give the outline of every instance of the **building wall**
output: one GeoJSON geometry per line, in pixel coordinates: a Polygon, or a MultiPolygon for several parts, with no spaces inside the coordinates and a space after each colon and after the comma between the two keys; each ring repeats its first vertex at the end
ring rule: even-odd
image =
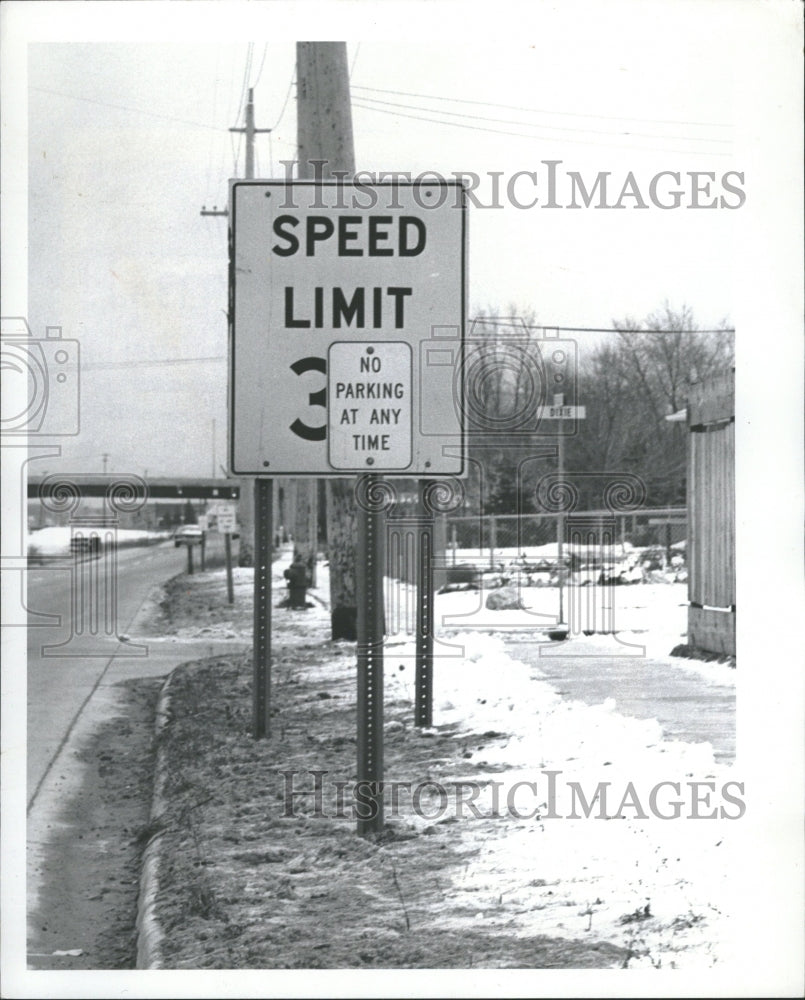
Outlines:
{"type": "Polygon", "coordinates": [[[730,371],[693,387],[688,406],[688,570],[689,592],[688,641],[690,645],[715,653],[735,656],[736,602],[735,559],[735,461],[734,372],[730,371]]]}

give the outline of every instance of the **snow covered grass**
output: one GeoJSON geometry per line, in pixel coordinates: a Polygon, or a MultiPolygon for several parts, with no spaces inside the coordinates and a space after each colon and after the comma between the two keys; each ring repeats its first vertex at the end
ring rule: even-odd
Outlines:
{"type": "MultiPolygon", "coordinates": [[[[644,646],[646,656],[668,656],[674,647],[685,641],[687,633],[687,588],[685,583],[601,587],[571,583],[564,588],[564,618],[567,623],[572,606],[576,609],[578,632],[602,630],[604,604],[613,610],[609,618],[624,640],[644,646]]],[[[497,579],[482,581],[481,589],[451,591],[435,595],[434,618],[436,633],[468,629],[513,632],[547,630],[559,621],[559,592],[556,586],[517,587],[517,593],[523,606],[522,610],[490,610],[486,608],[486,598],[497,590],[497,579]]],[[[388,629],[393,635],[414,633],[415,587],[387,578],[385,591],[388,629]]],[[[596,635],[587,638],[586,643],[599,646],[603,654],[609,643],[606,636],[596,635]]],[[[717,676],[714,672],[708,671],[707,676],[717,676]]]]}
{"type": "MultiPolygon", "coordinates": [[[[421,774],[414,759],[386,780],[435,782],[423,795],[419,812],[404,795],[393,820],[411,826],[422,836],[437,829],[454,831],[466,862],[439,878],[442,892],[429,896],[429,918],[437,928],[474,926],[520,938],[540,934],[576,940],[606,941],[628,950],[628,967],[698,969],[727,965],[735,954],[732,915],[741,912],[738,839],[743,790],[730,767],[715,760],[710,744],[665,739],[658,720],[623,716],[612,699],[588,705],[561,695],[538,667],[519,661],[505,637],[556,619],[558,594],[555,588],[522,588],[526,611],[488,611],[483,592],[461,591],[435,597],[434,729],[430,731],[442,749],[421,774]]],[[[622,637],[643,643],[664,669],[697,673],[704,688],[734,685],[735,671],[718,664],[669,658],[685,629],[685,587],[681,583],[610,588],[622,637]]],[[[387,611],[396,612],[397,631],[386,639],[384,676],[387,729],[398,740],[411,730],[414,671],[412,588],[387,580],[387,611]]],[[[318,635],[326,635],[328,582],[326,566],[318,566],[317,606],[304,613],[275,611],[277,638],[289,662],[318,635]]],[[[318,686],[330,692],[351,692],[354,677],[340,644],[321,643],[314,668],[318,686]]],[[[199,607],[225,600],[222,570],[186,579],[188,591],[199,587],[199,607]]],[[[248,638],[251,570],[236,569],[236,627],[248,638]]],[[[611,636],[593,635],[584,639],[585,647],[606,655],[611,636]]],[[[287,556],[273,565],[275,596],[282,594],[287,556]]]]}
{"type": "MultiPolygon", "coordinates": [[[[477,919],[505,924],[517,913],[517,933],[565,934],[575,938],[592,933],[634,950],[632,966],[696,968],[727,960],[730,950],[728,924],[731,866],[729,821],[690,822],[691,810],[710,815],[712,808],[692,805],[692,797],[702,793],[717,808],[719,790],[733,778],[730,771],[715,762],[710,744],[664,741],[658,721],[623,717],[612,700],[591,707],[562,697],[540,677],[540,671],[515,659],[490,625],[489,631],[457,633],[449,640],[465,650],[464,658],[437,657],[434,666],[434,713],[439,725],[457,725],[457,735],[499,733],[500,739],[483,739],[468,760],[476,768],[470,778],[486,787],[475,804],[484,817],[492,811],[495,781],[500,802],[522,781],[514,806],[525,815],[538,811],[535,819],[509,820],[505,837],[493,832],[500,819],[476,820],[480,855],[454,889],[459,899],[478,908],[477,919]],[[660,782],[678,782],[677,790],[665,785],[654,801],[659,813],[674,814],[673,801],[681,801],[681,818],[661,820],[647,802],[660,782]],[[589,803],[601,787],[609,797],[606,809],[593,808],[589,818],[576,795],[579,789],[589,803]],[[535,884],[544,886],[545,906],[536,910],[530,902],[535,884]],[[551,787],[555,795],[553,811],[548,805],[551,787]]],[[[651,601],[673,589],[628,587],[631,614],[644,625],[661,624],[660,636],[641,635],[648,645],[669,648],[665,615],[680,602],[651,601]]],[[[410,696],[410,673],[392,669],[402,654],[413,656],[413,645],[398,645],[388,654],[387,698],[410,696]]],[[[709,673],[710,684],[734,683],[734,670],[687,660],[681,667],[709,673]]],[[[469,605],[474,595],[462,592],[438,598],[436,607],[469,605]]]]}

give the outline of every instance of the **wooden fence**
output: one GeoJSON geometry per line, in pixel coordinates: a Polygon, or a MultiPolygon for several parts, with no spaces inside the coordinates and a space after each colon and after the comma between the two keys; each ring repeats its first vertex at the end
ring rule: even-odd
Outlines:
{"type": "Polygon", "coordinates": [[[735,473],[734,372],[729,372],[692,387],[688,405],[688,592],[689,596],[688,641],[690,645],[715,653],[735,655],[736,615],[735,579],[735,473]]]}

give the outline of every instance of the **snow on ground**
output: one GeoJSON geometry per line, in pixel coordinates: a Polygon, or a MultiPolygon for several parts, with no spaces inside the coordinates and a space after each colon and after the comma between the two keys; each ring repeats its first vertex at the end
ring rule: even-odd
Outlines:
{"type": "MultiPolygon", "coordinates": [[[[464,634],[455,637],[469,651],[465,661],[435,661],[434,713],[439,725],[457,723],[460,733],[506,733],[505,741],[486,741],[470,758],[477,768],[471,779],[488,785],[474,804],[484,817],[494,812],[494,780],[500,809],[507,809],[507,795],[521,782],[513,797],[515,809],[528,819],[516,821],[505,837],[489,838],[482,822],[478,824],[480,856],[456,888],[468,904],[478,899],[478,919],[496,921],[496,909],[489,890],[505,898],[507,917],[521,896],[524,904],[517,932],[583,936],[587,929],[624,945],[630,941],[646,963],[673,963],[677,967],[707,967],[730,954],[722,919],[730,892],[729,824],[694,823],[684,819],[662,821],[651,810],[647,799],[658,782],[678,782],[682,794],[665,785],[655,800],[656,811],[672,816],[674,801],[684,801],[683,814],[691,814],[692,780],[714,782],[717,790],[732,778],[729,770],[715,763],[710,745],[663,741],[659,723],[620,716],[611,700],[592,707],[564,699],[538,677],[538,671],[510,657],[502,637],[486,634],[464,634]],[[543,911],[524,906],[537,877],[552,898],[543,911]],[[593,808],[588,819],[578,790],[591,802],[600,783],[606,783],[607,808],[593,808]],[[556,924],[556,904],[567,905],[566,918],[556,924]],[[640,910],[647,906],[657,921],[640,920],[640,910]],[[625,796],[628,802],[618,818],[597,818],[618,813],[625,796]],[[690,932],[698,923],[708,927],[704,935],[690,932]],[[623,923],[624,914],[637,914],[633,923],[623,923]],[[537,824],[528,816],[538,809],[537,824]],[[553,787],[554,809],[548,802],[553,787]]],[[[410,694],[399,673],[387,668],[389,700],[410,694]]],[[[721,802],[715,799],[697,810],[705,815],[721,802]]]]}
{"type": "MultiPolygon", "coordinates": [[[[611,608],[611,618],[621,641],[643,646],[647,657],[668,656],[675,647],[687,641],[687,585],[682,582],[605,587],[570,584],[564,590],[564,621],[568,622],[572,604],[577,613],[577,629],[601,627],[604,603],[611,608]]],[[[434,606],[436,630],[462,631],[467,628],[510,634],[524,631],[547,630],[559,621],[559,596],[557,587],[516,587],[524,610],[490,610],[486,608],[486,599],[498,589],[496,580],[483,582],[481,590],[456,590],[436,595],[434,606]]],[[[385,590],[388,626],[391,633],[412,633],[415,610],[415,587],[387,578],[385,590]]],[[[734,671],[722,664],[688,661],[684,669],[697,672],[714,683],[734,684],[734,671]]],[[[613,638],[603,635],[585,637],[585,644],[592,649],[598,648],[603,656],[613,645],[613,638]]]]}
{"type": "MultiPolygon", "coordinates": [[[[486,741],[471,757],[477,782],[500,782],[497,793],[505,811],[505,797],[517,782],[530,782],[515,792],[515,808],[526,815],[539,808],[539,827],[530,820],[517,821],[505,837],[488,837],[488,822],[478,821],[480,856],[456,888],[468,901],[479,900],[478,920],[496,921],[496,906],[480,900],[505,896],[507,916],[537,875],[551,899],[543,911],[523,908],[517,932],[578,935],[590,930],[623,944],[631,942],[642,958],[630,963],[695,968],[727,960],[732,950],[726,920],[736,867],[730,863],[730,823],[659,819],[646,801],[659,782],[678,782],[680,792],[666,784],[656,793],[655,810],[667,816],[677,811],[672,802],[681,801],[681,816],[705,815],[722,806],[731,818],[740,810],[718,794],[733,777],[730,769],[716,763],[709,743],[664,742],[659,722],[621,716],[611,698],[594,707],[563,698],[541,678],[539,669],[516,660],[507,649],[505,638],[558,621],[558,589],[522,586],[518,592],[525,610],[491,611],[485,607],[486,591],[456,591],[435,596],[435,634],[450,630],[443,640],[465,655],[434,657],[434,718],[440,725],[457,723],[460,733],[506,733],[505,741],[486,741]],[[607,809],[594,808],[587,819],[577,791],[590,803],[600,783],[606,783],[607,809]],[[554,781],[557,818],[548,818],[550,782],[554,781]],[[567,918],[556,925],[557,894],[567,906],[567,918]],[[690,786],[695,781],[716,784],[708,807],[709,786],[690,786]],[[617,819],[594,818],[618,813],[625,796],[628,802],[617,819]],[[646,905],[657,920],[642,920],[646,905]]],[[[647,656],[666,659],[668,668],[698,673],[708,685],[733,687],[736,673],[726,665],[668,658],[671,650],[686,639],[687,587],[681,583],[575,588],[577,596],[611,600],[619,639],[644,645],[647,656]]],[[[389,638],[386,660],[386,698],[412,697],[414,647],[409,628],[389,638]]],[[[414,600],[412,587],[386,580],[386,603],[397,607],[396,622],[410,624],[414,600]]],[[[612,636],[586,636],[585,648],[612,653],[612,636]]],[[[492,784],[474,804],[484,816],[494,811],[492,784]]],[[[565,609],[573,588],[565,590],[565,609]]]]}
{"type": "MultiPolygon", "coordinates": [[[[741,889],[735,823],[743,793],[729,767],[715,762],[710,744],[664,740],[659,722],[622,716],[611,699],[592,706],[560,696],[537,667],[518,661],[505,638],[557,620],[557,588],[521,588],[525,611],[487,611],[484,592],[462,591],[437,595],[434,604],[437,641],[434,665],[434,725],[456,727],[457,755],[464,765],[457,777],[455,756],[429,771],[427,776],[452,795],[446,813],[440,788],[425,789],[420,817],[408,808],[401,818],[423,828],[445,816],[457,816],[465,843],[475,841],[475,855],[432,916],[449,923],[454,914],[474,909],[477,920],[518,935],[540,934],[608,940],[634,950],[630,966],[697,969],[728,962],[734,953],[731,918],[741,889]],[[475,791],[457,791],[456,780],[473,782],[475,791]],[[544,896],[544,906],[534,906],[535,886],[544,896]],[[698,813],[705,822],[690,821],[698,813]]],[[[698,673],[708,687],[734,685],[735,671],[723,665],[669,658],[670,650],[684,639],[686,617],[684,584],[611,587],[621,638],[644,644],[648,655],[665,659],[668,668],[698,673]]],[[[412,587],[386,580],[387,611],[395,626],[385,645],[385,698],[388,705],[413,699],[412,587]]],[[[240,612],[231,626],[247,639],[251,630],[247,610],[253,571],[235,570],[236,602],[240,612]]],[[[225,602],[225,574],[221,570],[197,575],[192,586],[204,588],[204,602],[225,602]]],[[[319,565],[313,617],[324,617],[329,590],[327,566],[319,565]]],[[[273,566],[274,605],[285,594],[282,573],[291,558],[288,552],[273,566]]],[[[613,637],[594,635],[584,640],[606,654],[613,637]]],[[[343,672],[343,657],[319,665],[323,675],[343,672]]]]}
{"type": "MultiPolygon", "coordinates": [[[[27,548],[29,556],[52,557],[70,554],[70,542],[72,535],[72,528],[68,525],[47,527],[28,533],[27,548]]],[[[170,532],[135,529],[122,529],[118,528],[115,532],[119,548],[137,545],[151,544],[170,538],[170,532]]]]}

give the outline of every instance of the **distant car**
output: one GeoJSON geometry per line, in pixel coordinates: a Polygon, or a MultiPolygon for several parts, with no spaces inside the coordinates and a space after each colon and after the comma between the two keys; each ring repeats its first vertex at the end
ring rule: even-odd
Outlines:
{"type": "Polygon", "coordinates": [[[175,548],[185,544],[190,545],[201,542],[203,535],[202,529],[196,525],[184,525],[175,530],[173,537],[175,548]]]}
{"type": "Polygon", "coordinates": [[[70,539],[70,550],[72,554],[87,554],[92,557],[96,557],[100,555],[101,540],[99,536],[94,535],[88,536],[75,536],[70,539]]]}

